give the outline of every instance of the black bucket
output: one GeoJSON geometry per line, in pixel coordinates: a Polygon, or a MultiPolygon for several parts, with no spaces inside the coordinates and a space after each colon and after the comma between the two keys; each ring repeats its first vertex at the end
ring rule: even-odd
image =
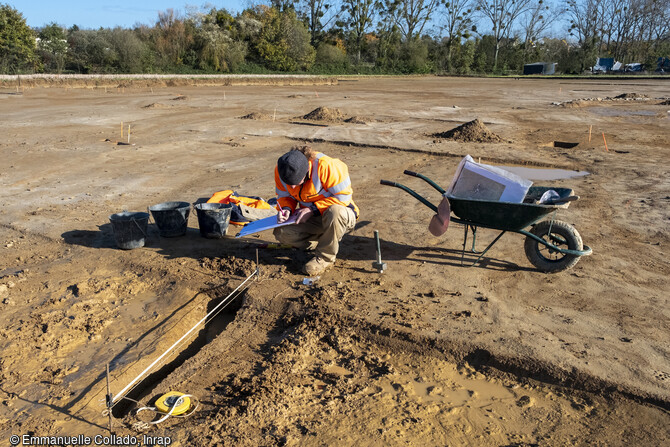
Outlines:
{"type": "Polygon", "coordinates": [[[109,219],[111,223],[117,246],[122,249],[131,249],[143,247],[145,243],[145,238],[147,231],[147,226],[149,218],[149,214],[144,212],[123,212],[110,215],[109,219]]]}
{"type": "Polygon", "coordinates": [[[166,202],[151,206],[149,210],[159,230],[160,236],[165,237],[173,237],[182,236],[186,234],[188,223],[188,219],[190,211],[190,203],[186,202],[173,201],[171,202],[166,202]]]}
{"type": "Polygon", "coordinates": [[[230,220],[232,207],[230,204],[212,203],[199,203],[194,205],[197,214],[200,232],[203,237],[210,238],[222,238],[226,233],[230,220]]]}

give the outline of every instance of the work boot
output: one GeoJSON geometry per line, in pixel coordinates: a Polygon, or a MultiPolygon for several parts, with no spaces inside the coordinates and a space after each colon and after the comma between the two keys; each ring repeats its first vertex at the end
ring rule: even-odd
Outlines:
{"type": "Polygon", "coordinates": [[[307,275],[311,276],[315,276],[320,274],[324,272],[328,268],[335,264],[334,262],[330,262],[318,256],[316,256],[306,263],[304,267],[304,271],[307,275]]]}

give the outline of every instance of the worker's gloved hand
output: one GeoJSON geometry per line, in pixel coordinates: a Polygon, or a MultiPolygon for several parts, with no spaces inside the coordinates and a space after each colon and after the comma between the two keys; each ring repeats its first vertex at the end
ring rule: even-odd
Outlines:
{"type": "Polygon", "coordinates": [[[296,222],[298,224],[305,222],[313,215],[313,211],[311,209],[307,208],[300,208],[295,212],[296,222]]]}
{"type": "Polygon", "coordinates": [[[277,216],[277,223],[281,224],[285,222],[289,218],[291,214],[291,210],[287,208],[280,210],[277,216]]]}

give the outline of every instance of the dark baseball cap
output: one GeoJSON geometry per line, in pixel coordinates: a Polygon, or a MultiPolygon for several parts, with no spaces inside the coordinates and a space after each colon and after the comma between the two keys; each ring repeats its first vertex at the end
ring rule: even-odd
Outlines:
{"type": "Polygon", "coordinates": [[[309,163],[305,155],[301,151],[294,150],[286,153],[279,158],[277,164],[279,176],[284,183],[288,185],[296,185],[300,184],[308,172],[309,168],[309,163]]]}

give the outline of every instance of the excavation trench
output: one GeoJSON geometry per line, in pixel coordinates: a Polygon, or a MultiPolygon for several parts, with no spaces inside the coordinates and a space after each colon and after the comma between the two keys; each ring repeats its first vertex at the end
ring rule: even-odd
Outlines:
{"type": "MultiPolygon", "coordinates": [[[[200,306],[192,311],[198,313],[195,317],[201,319],[221,305],[220,309],[211,316],[200,329],[174,348],[173,352],[166,356],[166,360],[164,364],[159,363],[152,371],[138,382],[122,397],[117,400],[112,409],[112,415],[116,418],[122,418],[129,414],[136,407],[138,402],[144,399],[169,375],[189,359],[196,355],[201,349],[221,334],[234,319],[246,296],[246,290],[235,292],[227,288],[222,289],[212,289],[213,298],[207,304],[206,309],[200,306]]],[[[151,357],[142,363],[148,364],[163,352],[153,352],[151,357]]],[[[184,334],[177,334],[174,338],[184,334]]]]}
{"type": "Polygon", "coordinates": [[[556,141],[552,141],[541,146],[546,147],[560,148],[569,149],[574,148],[578,146],[580,142],[572,142],[556,141]]]}

